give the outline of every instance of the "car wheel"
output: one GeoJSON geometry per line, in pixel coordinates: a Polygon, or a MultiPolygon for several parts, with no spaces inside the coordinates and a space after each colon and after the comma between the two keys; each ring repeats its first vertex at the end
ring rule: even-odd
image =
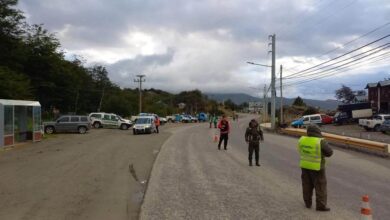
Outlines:
{"type": "Polygon", "coordinates": [[[101,124],[98,122],[96,122],[92,125],[95,126],[93,127],[97,129],[101,127],[101,124]]]}
{"type": "Polygon", "coordinates": [[[45,127],[45,133],[48,134],[53,134],[55,131],[54,127],[50,126],[46,126],[48,127],[45,127]]]}
{"type": "Polygon", "coordinates": [[[86,127],[82,126],[78,128],[78,132],[81,134],[85,134],[87,130],[86,127]]]}
{"type": "Polygon", "coordinates": [[[367,131],[371,131],[369,130],[371,129],[366,126],[364,126],[364,129],[367,131]]]}
{"type": "Polygon", "coordinates": [[[374,128],[374,131],[378,132],[379,130],[380,132],[380,125],[376,125],[374,128]]]}
{"type": "Polygon", "coordinates": [[[120,127],[120,129],[125,130],[129,129],[127,128],[129,127],[125,124],[122,124],[120,127]]]}

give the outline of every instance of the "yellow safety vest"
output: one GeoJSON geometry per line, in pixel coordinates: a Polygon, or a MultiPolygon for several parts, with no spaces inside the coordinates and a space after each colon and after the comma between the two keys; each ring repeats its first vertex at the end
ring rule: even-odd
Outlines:
{"type": "Polygon", "coordinates": [[[298,148],[300,155],[300,167],[306,169],[318,171],[321,169],[321,142],[322,138],[302,136],[299,140],[298,144],[298,148]]]}

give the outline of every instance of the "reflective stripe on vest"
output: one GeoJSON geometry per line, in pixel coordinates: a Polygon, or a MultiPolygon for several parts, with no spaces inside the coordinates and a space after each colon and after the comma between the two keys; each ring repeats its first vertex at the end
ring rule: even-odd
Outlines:
{"type": "Polygon", "coordinates": [[[321,140],[323,139],[316,137],[311,137],[303,136],[299,139],[298,148],[300,155],[300,167],[306,169],[318,171],[321,169],[321,140]]]}

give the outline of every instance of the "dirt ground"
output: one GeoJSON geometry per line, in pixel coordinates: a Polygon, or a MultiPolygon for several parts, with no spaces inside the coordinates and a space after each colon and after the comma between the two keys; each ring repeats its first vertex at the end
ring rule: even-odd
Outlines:
{"type": "Polygon", "coordinates": [[[343,135],[351,137],[359,138],[376,141],[387,143],[390,143],[390,135],[388,134],[384,134],[380,132],[367,131],[363,128],[359,126],[356,124],[353,124],[349,125],[343,125],[339,126],[333,125],[322,125],[321,128],[324,132],[336,134],[343,135]]]}
{"type": "Polygon", "coordinates": [[[31,143],[8,150],[0,152],[0,219],[134,219],[138,219],[139,211],[153,164],[162,144],[171,136],[169,129],[187,125],[175,124],[161,126],[160,134],[144,135],[133,135],[131,130],[125,131],[114,129],[94,129],[83,135],[77,134],[58,134],[39,143],[31,143]]]}

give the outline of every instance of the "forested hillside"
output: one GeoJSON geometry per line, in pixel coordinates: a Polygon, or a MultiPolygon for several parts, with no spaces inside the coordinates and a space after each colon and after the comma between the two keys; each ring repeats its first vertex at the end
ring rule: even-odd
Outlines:
{"type": "MultiPolygon", "coordinates": [[[[138,89],[121,88],[110,81],[106,68],[102,66],[87,67],[83,61],[75,57],[71,60],[65,58],[59,40],[45,29],[44,25],[30,24],[26,22],[22,11],[16,9],[17,0],[0,0],[0,99],[38,100],[42,106],[44,116],[50,117],[54,109],[58,109],[62,114],[70,112],[81,114],[97,111],[113,112],[125,116],[132,115],[138,113],[138,89]]],[[[200,111],[215,112],[218,108],[217,102],[210,100],[199,91],[195,90],[174,95],[160,90],[150,89],[144,91],[143,106],[143,112],[154,112],[161,115],[165,115],[180,112],[196,113],[200,111]],[[186,107],[182,109],[177,108],[177,103],[185,103],[186,107]]]]}

